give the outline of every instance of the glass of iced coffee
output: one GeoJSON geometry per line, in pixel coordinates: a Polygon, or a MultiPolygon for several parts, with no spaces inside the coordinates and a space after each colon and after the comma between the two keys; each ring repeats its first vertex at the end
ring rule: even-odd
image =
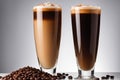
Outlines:
{"type": "Polygon", "coordinates": [[[61,11],[62,13],[61,7],[55,4],[49,3],[42,3],[44,4],[40,4],[36,6],[34,6],[33,11],[34,27],[34,37],[35,41],[36,49],[37,56],[40,67],[40,69],[46,72],[53,74],[56,72],[56,63],[58,59],[59,51],[60,42],[61,34],[61,11]]]}
{"type": "Polygon", "coordinates": [[[94,65],[96,61],[97,53],[99,38],[100,22],[100,20],[101,8],[99,7],[87,5],[76,5],[71,8],[71,13],[72,27],[73,35],[74,47],[77,61],[79,77],[82,80],[89,80],[93,79],[94,80],[95,76],[94,78],[94,65]]]}

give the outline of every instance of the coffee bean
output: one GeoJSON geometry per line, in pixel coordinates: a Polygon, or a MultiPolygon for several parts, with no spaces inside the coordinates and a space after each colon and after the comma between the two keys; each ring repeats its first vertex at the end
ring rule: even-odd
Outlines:
{"type": "Polygon", "coordinates": [[[96,79],[92,79],[95,80],[101,80],[98,78],[94,78],[96,79]]]}
{"type": "Polygon", "coordinates": [[[104,76],[102,76],[101,79],[108,79],[104,76]]]}
{"type": "Polygon", "coordinates": [[[114,76],[110,76],[110,79],[114,79],[114,76]]]}
{"type": "Polygon", "coordinates": [[[106,75],[107,80],[110,76],[111,75],[106,75]]]}
{"type": "Polygon", "coordinates": [[[62,73],[62,75],[65,75],[65,73],[62,73]]]}
{"type": "Polygon", "coordinates": [[[67,76],[70,74],[65,74],[67,76]]]}
{"type": "Polygon", "coordinates": [[[2,77],[3,76],[0,76],[0,80],[2,77]]]}
{"type": "Polygon", "coordinates": [[[68,76],[68,79],[72,79],[73,77],[72,76],[68,76]]]}

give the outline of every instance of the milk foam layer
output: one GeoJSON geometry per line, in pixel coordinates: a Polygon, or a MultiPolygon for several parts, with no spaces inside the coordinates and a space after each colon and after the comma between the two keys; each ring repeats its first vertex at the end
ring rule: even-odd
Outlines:
{"type": "Polygon", "coordinates": [[[48,2],[42,4],[38,4],[38,5],[33,7],[33,10],[36,11],[39,9],[39,10],[46,11],[50,10],[48,11],[53,10],[59,10],[57,11],[61,10],[61,7],[59,5],[48,2]]]}
{"type": "Polygon", "coordinates": [[[101,8],[96,6],[86,5],[81,4],[79,5],[73,6],[71,9],[71,13],[93,13],[100,14],[101,12],[101,8]]]}

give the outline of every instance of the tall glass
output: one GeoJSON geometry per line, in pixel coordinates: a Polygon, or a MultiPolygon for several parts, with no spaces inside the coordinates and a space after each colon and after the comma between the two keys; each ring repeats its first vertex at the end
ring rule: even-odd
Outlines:
{"type": "Polygon", "coordinates": [[[71,9],[72,26],[73,34],[74,45],[76,57],[77,60],[78,70],[80,80],[89,80],[93,79],[94,80],[95,76],[94,78],[94,65],[96,61],[97,52],[98,46],[99,37],[100,23],[100,17],[101,11],[100,7],[91,6],[85,5],[76,5],[78,6],[73,6],[71,9]]]}
{"type": "Polygon", "coordinates": [[[56,63],[58,59],[59,51],[60,42],[61,34],[61,7],[60,7],[57,5],[49,3],[43,3],[45,4],[40,4],[34,7],[33,10],[34,26],[34,37],[35,41],[36,49],[37,56],[40,67],[40,69],[51,74],[54,74],[56,71],[56,63]]]}

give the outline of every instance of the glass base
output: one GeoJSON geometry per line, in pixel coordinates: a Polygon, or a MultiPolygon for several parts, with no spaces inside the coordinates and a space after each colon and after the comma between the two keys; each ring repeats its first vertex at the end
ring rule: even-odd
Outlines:
{"type": "Polygon", "coordinates": [[[49,69],[45,69],[41,67],[40,68],[41,70],[50,74],[53,75],[56,73],[56,68],[49,69]]]}
{"type": "Polygon", "coordinates": [[[88,79],[89,78],[85,79],[87,78],[82,78],[78,77],[73,80],[100,80],[100,79],[96,77],[88,79]]]}
{"type": "Polygon", "coordinates": [[[85,71],[81,70],[78,70],[78,74],[79,74],[77,78],[74,79],[77,80],[99,80],[99,78],[95,77],[94,74],[94,70],[85,71]]]}

